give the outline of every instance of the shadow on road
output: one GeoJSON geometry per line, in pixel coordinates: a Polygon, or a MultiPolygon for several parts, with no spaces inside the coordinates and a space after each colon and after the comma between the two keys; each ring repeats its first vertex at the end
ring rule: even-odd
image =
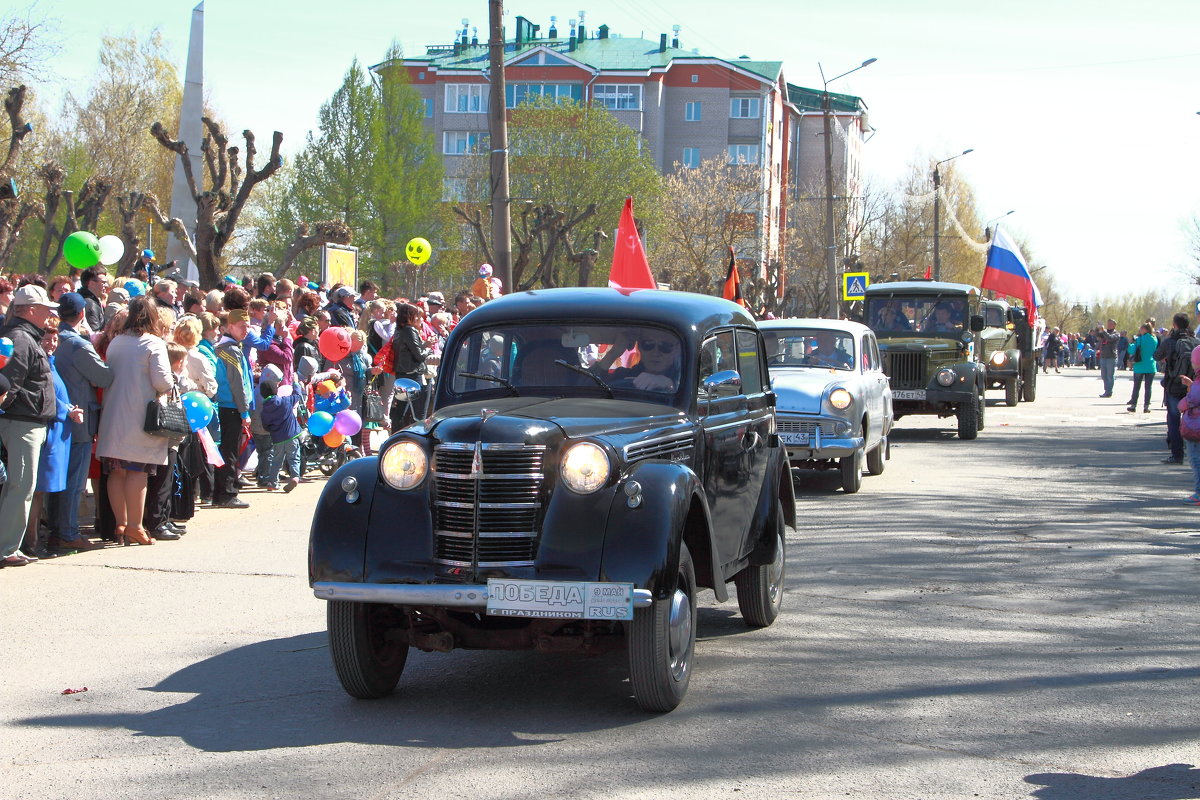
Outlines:
{"type": "Polygon", "coordinates": [[[1146,769],[1130,776],[1111,778],[1068,773],[1043,773],[1026,776],[1025,782],[1043,787],[1033,792],[1031,796],[1045,800],[1185,800],[1200,797],[1200,772],[1190,764],[1177,763],[1146,769]]]}

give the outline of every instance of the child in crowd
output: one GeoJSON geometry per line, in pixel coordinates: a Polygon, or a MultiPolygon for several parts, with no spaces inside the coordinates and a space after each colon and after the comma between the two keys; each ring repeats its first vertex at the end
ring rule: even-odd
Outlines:
{"type": "Polygon", "coordinates": [[[301,430],[296,414],[296,409],[300,402],[300,396],[290,384],[280,385],[282,375],[276,366],[268,365],[264,369],[260,379],[259,392],[262,399],[261,422],[269,434],[272,444],[272,475],[266,486],[270,490],[278,489],[278,470],[282,467],[289,477],[283,491],[290,492],[300,483],[300,459],[299,442],[301,430]]]}
{"type": "Polygon", "coordinates": [[[222,321],[222,336],[215,349],[219,364],[217,370],[218,388],[216,398],[217,413],[220,419],[220,452],[225,464],[216,470],[213,503],[214,507],[247,508],[248,504],[239,498],[238,463],[243,441],[243,425],[249,418],[253,403],[252,374],[248,359],[242,345],[249,332],[249,317],[244,309],[234,309],[227,312],[222,321]]]}
{"type": "MultiPolygon", "coordinates": [[[[1185,375],[1179,375],[1180,379],[1188,389],[1187,394],[1177,402],[1180,415],[1180,433],[1183,439],[1187,459],[1192,469],[1194,485],[1193,493],[1184,501],[1189,505],[1200,506],[1200,380],[1194,380],[1185,375]]],[[[1195,373],[1200,376],[1200,346],[1193,348],[1191,355],[1191,363],[1195,373]]]]}

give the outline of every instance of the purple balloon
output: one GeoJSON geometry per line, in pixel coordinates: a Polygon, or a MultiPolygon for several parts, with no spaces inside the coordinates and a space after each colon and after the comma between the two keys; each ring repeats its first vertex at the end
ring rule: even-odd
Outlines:
{"type": "Polygon", "coordinates": [[[360,415],[356,412],[348,409],[338,412],[334,419],[333,429],[338,432],[346,436],[352,436],[358,433],[362,427],[362,421],[360,415]]]}

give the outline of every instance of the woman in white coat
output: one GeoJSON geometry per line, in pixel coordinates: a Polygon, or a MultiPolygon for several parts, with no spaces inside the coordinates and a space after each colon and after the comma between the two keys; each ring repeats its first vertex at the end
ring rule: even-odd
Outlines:
{"type": "Polygon", "coordinates": [[[113,339],[107,350],[107,362],[113,374],[113,384],[105,390],[97,442],[97,456],[108,477],[107,487],[115,521],[115,536],[118,543],[154,544],[142,526],[148,476],[167,465],[168,440],[144,433],[144,424],[147,405],[168,391],[174,385],[161,323],[152,299],[141,296],[130,301],[128,316],[121,333],[113,339]]]}

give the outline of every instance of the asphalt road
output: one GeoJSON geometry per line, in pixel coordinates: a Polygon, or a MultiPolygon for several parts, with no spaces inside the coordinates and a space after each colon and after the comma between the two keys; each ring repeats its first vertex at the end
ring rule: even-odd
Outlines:
{"type": "Polygon", "coordinates": [[[594,657],[495,652],[413,653],[398,693],[380,702],[353,701],[342,692],[329,663],[322,604],[305,585],[307,517],[322,484],[303,485],[292,496],[252,494],[250,511],[202,510],[184,540],[82,554],[0,573],[0,675],[0,794],[8,798],[784,798],[1047,798],[1051,800],[1139,800],[1200,797],[1196,580],[1200,571],[1200,510],[1180,503],[1191,487],[1189,469],[1163,466],[1164,413],[1124,414],[1125,374],[1115,400],[1101,400],[1095,371],[1043,378],[1038,403],[1010,409],[990,402],[986,428],[974,443],[955,439],[952,420],[907,418],[897,426],[889,469],[852,496],[841,495],[835,474],[808,476],[798,488],[799,531],[789,543],[786,612],[772,628],[752,631],[741,625],[735,601],[719,604],[703,594],[695,675],[685,704],[667,716],[641,714],[630,700],[623,653],[594,657]]]}

